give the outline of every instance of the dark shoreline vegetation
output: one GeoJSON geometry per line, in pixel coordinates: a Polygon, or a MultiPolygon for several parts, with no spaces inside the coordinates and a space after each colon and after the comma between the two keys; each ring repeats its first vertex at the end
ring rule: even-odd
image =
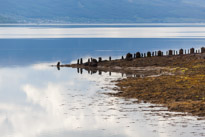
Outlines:
{"type": "Polygon", "coordinates": [[[196,51],[192,48],[188,51],[181,49],[178,51],[169,50],[165,56],[162,51],[142,53],[137,52],[135,55],[128,53],[124,59],[123,55],[121,59],[111,60],[111,56],[108,60],[103,60],[100,56],[98,60],[94,59],[88,59],[89,62],[83,63],[83,59],[79,59],[76,64],[70,64],[60,65],[60,61],[57,65],[58,68],[63,67],[68,67],[77,68],[79,72],[82,72],[82,69],[88,70],[89,73],[95,73],[98,71],[100,75],[102,71],[110,72],[119,72],[123,74],[129,74],[135,77],[129,77],[115,81],[117,87],[114,89],[119,92],[107,94],[118,97],[132,98],[136,98],[140,101],[148,102],[156,104],[161,104],[167,107],[169,111],[185,112],[197,116],[205,116],[205,49],[203,46],[200,50],[196,50],[196,51]]]}

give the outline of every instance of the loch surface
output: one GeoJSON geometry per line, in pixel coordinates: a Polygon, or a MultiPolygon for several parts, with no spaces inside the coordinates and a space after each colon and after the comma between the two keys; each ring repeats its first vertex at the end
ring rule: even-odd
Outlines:
{"type": "Polygon", "coordinates": [[[85,137],[95,136],[96,137],[145,137],[149,136],[156,137],[180,137],[205,136],[205,120],[201,118],[174,112],[170,112],[165,108],[161,106],[142,102],[140,103],[133,99],[130,100],[109,96],[103,93],[114,92],[114,85],[111,81],[127,77],[119,73],[103,73],[100,75],[97,73],[90,75],[84,69],[82,74],[77,73],[77,69],[67,68],[62,68],[59,70],[49,65],[56,64],[58,60],[64,63],[75,63],[77,58],[102,57],[107,60],[111,56],[114,58],[119,58],[129,52],[133,53],[139,51],[144,52],[149,51],[175,49],[183,48],[188,49],[192,47],[199,48],[205,45],[205,25],[201,24],[161,24],[103,25],[96,24],[92,25],[9,25],[0,25],[0,137],[62,137],[66,136],[85,137]]]}

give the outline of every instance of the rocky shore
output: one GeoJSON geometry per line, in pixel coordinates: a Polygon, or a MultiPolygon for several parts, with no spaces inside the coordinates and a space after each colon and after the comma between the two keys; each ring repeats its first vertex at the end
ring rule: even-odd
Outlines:
{"type": "Polygon", "coordinates": [[[91,61],[91,60],[83,64],[80,59],[76,64],[72,64],[62,65],[58,64],[57,67],[71,67],[80,69],[84,69],[93,72],[99,72],[103,71],[114,72],[119,72],[123,74],[130,74],[134,77],[128,77],[124,79],[116,81],[115,80],[117,88],[114,89],[119,92],[113,93],[109,93],[109,95],[120,97],[131,98],[136,98],[140,101],[148,102],[157,104],[161,104],[167,107],[171,111],[187,112],[190,114],[198,116],[205,116],[205,52],[185,54],[179,52],[179,54],[170,56],[168,52],[166,56],[161,53],[155,56],[152,54],[147,54],[142,58],[141,53],[139,58],[137,57],[137,53],[133,56],[127,54],[127,56],[120,59],[114,60],[110,60],[112,59],[102,61],[102,59],[91,61]]]}

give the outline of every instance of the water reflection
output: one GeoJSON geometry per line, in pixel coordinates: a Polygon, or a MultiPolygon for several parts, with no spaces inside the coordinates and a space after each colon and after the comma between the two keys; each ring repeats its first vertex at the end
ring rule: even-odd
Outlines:
{"type": "Polygon", "coordinates": [[[120,73],[107,73],[101,72],[89,74],[80,69],[78,74],[75,69],[63,68],[59,71],[47,64],[37,64],[26,67],[0,68],[0,101],[0,132],[2,137],[12,136],[19,137],[42,137],[67,136],[86,137],[95,136],[102,137],[104,136],[109,137],[113,136],[120,137],[143,137],[147,136],[160,137],[170,136],[174,137],[181,136],[200,136],[204,135],[205,121],[197,121],[196,117],[186,116],[181,116],[180,113],[174,113],[168,112],[165,108],[146,103],[138,103],[132,104],[138,100],[126,100],[108,96],[101,93],[108,92],[116,92],[111,89],[115,86],[110,82],[122,77],[120,73]]]}
{"type": "Polygon", "coordinates": [[[40,26],[36,25],[30,26],[26,25],[22,26],[10,25],[5,26],[7,25],[0,26],[0,38],[3,39],[7,39],[36,38],[204,38],[205,36],[205,25],[203,24],[199,25],[195,24],[185,25],[187,24],[182,24],[162,25],[164,24],[152,25],[147,24],[141,25],[131,25],[127,24],[123,25],[118,25],[112,24],[114,25],[88,25],[83,25],[79,26],[79,25],[74,27],[71,25],[60,25],[40,26]]]}
{"type": "MultiPolygon", "coordinates": [[[[105,70],[107,69],[102,70],[94,67],[88,67],[86,68],[75,68],[77,69],[77,73],[79,74],[83,74],[83,72],[84,72],[91,75],[96,74],[100,75],[100,76],[104,73],[108,73],[110,77],[111,75],[112,77],[112,73],[116,74],[116,72],[119,76],[119,78],[132,77],[138,77],[142,78],[146,76],[157,76],[166,74],[167,75],[171,75],[171,72],[170,74],[167,72],[163,71],[159,71],[159,70],[164,68],[161,67],[161,68],[151,69],[150,68],[150,66],[148,70],[146,67],[140,67],[136,68],[136,71],[133,71],[135,73],[132,73],[132,71],[128,71],[127,72],[123,70],[117,70],[120,72],[110,71],[105,70]],[[150,71],[150,74],[149,72],[150,71]]],[[[60,70],[60,68],[61,67],[57,66],[57,69],[60,70]]]]}
{"type": "MultiPolygon", "coordinates": [[[[98,75],[102,75],[103,71],[102,70],[98,70],[95,68],[89,68],[85,69],[81,68],[77,68],[77,73],[82,74],[83,74],[83,69],[85,72],[86,70],[88,74],[92,75],[97,73],[98,75]]],[[[112,76],[112,72],[110,70],[109,72],[109,76],[112,76]]],[[[122,72],[122,76],[123,78],[123,74],[122,72]]]]}

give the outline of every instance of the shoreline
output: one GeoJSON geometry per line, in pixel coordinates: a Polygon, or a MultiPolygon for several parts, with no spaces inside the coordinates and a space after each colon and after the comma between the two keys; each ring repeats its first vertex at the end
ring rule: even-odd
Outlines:
{"type": "Polygon", "coordinates": [[[108,72],[118,72],[124,74],[130,74],[135,76],[133,77],[129,77],[119,80],[115,81],[117,88],[114,89],[118,91],[117,93],[107,93],[110,95],[118,97],[129,98],[135,98],[141,101],[157,104],[160,104],[166,107],[171,111],[184,112],[197,116],[205,117],[205,53],[197,53],[193,54],[188,54],[169,56],[158,56],[139,58],[134,58],[130,60],[122,59],[113,60],[107,61],[100,61],[95,67],[87,65],[81,64],[70,64],[60,65],[56,67],[70,67],[80,69],[84,69],[95,73],[103,71],[108,72]]]}

